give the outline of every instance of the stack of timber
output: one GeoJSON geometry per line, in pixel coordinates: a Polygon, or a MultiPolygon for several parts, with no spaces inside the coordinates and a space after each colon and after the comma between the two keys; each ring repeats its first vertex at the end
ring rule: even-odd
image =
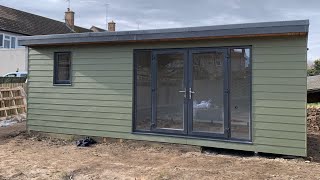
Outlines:
{"type": "Polygon", "coordinates": [[[14,88],[0,88],[0,117],[4,117],[13,116],[21,114],[26,113],[26,97],[24,89],[21,87],[18,87],[14,88]]]}

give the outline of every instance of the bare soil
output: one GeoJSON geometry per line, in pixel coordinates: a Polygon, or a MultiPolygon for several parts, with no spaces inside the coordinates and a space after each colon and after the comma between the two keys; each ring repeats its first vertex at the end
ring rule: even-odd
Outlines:
{"type": "Polygon", "coordinates": [[[135,141],[111,141],[86,148],[79,148],[74,145],[74,142],[44,138],[29,135],[24,132],[25,127],[25,123],[18,123],[13,126],[5,128],[0,128],[0,179],[88,179],[247,179],[320,179],[320,133],[316,133],[310,134],[308,138],[309,144],[309,154],[311,157],[311,162],[301,158],[286,159],[279,157],[266,156],[262,157],[249,155],[242,152],[230,153],[216,153],[219,151],[201,152],[198,147],[156,143],[151,143],[135,141]]]}

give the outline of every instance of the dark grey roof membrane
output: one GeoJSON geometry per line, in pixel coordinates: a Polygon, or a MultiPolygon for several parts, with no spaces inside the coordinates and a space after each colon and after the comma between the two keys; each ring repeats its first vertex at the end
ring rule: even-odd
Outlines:
{"type": "Polygon", "coordinates": [[[65,34],[47,35],[24,37],[19,38],[19,45],[27,46],[42,45],[59,44],[92,43],[121,42],[134,41],[165,40],[176,39],[199,38],[231,36],[251,35],[268,34],[298,33],[308,33],[309,25],[309,20],[298,20],[294,21],[289,21],[267,22],[258,23],[236,24],[226,25],[208,26],[196,27],[178,28],[164,29],[144,30],[128,31],[106,32],[95,32],[83,33],[65,34]]]}

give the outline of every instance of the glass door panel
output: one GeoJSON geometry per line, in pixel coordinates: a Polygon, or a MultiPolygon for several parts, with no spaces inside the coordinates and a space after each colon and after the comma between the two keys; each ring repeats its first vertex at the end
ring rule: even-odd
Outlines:
{"type": "Polygon", "coordinates": [[[186,52],[160,52],[155,54],[156,78],[155,82],[156,90],[155,116],[155,120],[156,130],[167,132],[174,131],[185,131],[185,118],[186,98],[185,100],[186,92],[185,70],[186,56],[186,52]]]}
{"type": "Polygon", "coordinates": [[[230,108],[231,138],[236,139],[247,140],[251,140],[250,133],[250,115],[251,109],[250,111],[251,105],[251,81],[250,48],[236,48],[235,49],[231,49],[230,53],[231,57],[231,67],[230,71],[231,75],[230,82],[230,108]]]}
{"type": "Polygon", "coordinates": [[[225,94],[227,74],[225,70],[226,56],[226,50],[200,50],[198,51],[191,51],[190,55],[191,61],[191,86],[190,92],[192,95],[191,100],[192,98],[192,110],[190,114],[192,114],[191,118],[192,123],[189,123],[191,127],[190,131],[194,134],[216,134],[216,136],[224,136],[227,123],[226,98],[227,97],[225,94]]]}

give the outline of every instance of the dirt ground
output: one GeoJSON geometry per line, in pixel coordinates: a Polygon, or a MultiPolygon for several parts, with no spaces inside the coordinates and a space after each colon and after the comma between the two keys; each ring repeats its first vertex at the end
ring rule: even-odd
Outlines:
{"type": "Polygon", "coordinates": [[[301,158],[289,159],[284,159],[280,157],[262,156],[253,156],[246,153],[218,153],[218,151],[202,152],[197,147],[133,141],[115,142],[110,141],[87,148],[77,148],[73,142],[43,138],[36,136],[30,136],[23,132],[25,127],[25,123],[20,123],[13,126],[5,128],[0,128],[0,179],[70,179],[140,179],[304,179],[320,179],[320,134],[311,134],[308,139],[310,147],[314,147],[312,151],[310,149],[311,162],[301,158]]]}

